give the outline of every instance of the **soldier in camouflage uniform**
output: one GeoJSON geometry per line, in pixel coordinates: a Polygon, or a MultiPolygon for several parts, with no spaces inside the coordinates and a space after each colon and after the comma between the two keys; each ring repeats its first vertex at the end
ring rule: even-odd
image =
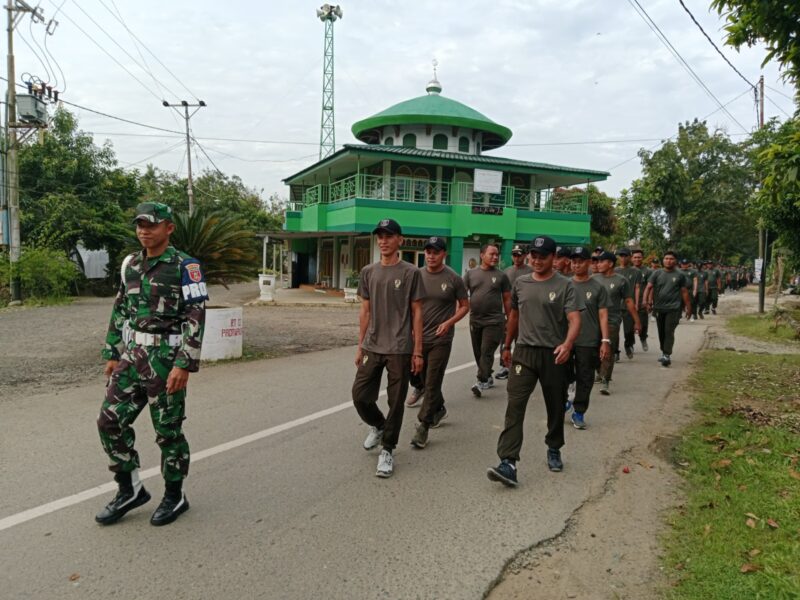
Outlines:
{"type": "Polygon", "coordinates": [[[106,394],[97,423],[102,445],[110,461],[110,468],[119,487],[116,497],[95,517],[98,523],[106,525],[116,522],[129,511],[149,501],[150,496],[143,486],[138,475],[139,457],[134,447],[135,433],[131,425],[144,408],[148,406],[161,454],[161,468],[166,490],[163,500],[152,516],[151,525],[169,524],[190,507],[181,486],[189,467],[189,447],[182,431],[182,423],[185,418],[185,396],[189,373],[198,371],[205,316],[206,284],[198,261],[169,245],[169,236],[174,230],[171,209],[165,204],[148,202],[138,205],[135,218],[136,232],[143,249],[125,258],[122,268],[122,281],[114,303],[103,355],[107,362],[105,373],[109,378],[106,394]]]}

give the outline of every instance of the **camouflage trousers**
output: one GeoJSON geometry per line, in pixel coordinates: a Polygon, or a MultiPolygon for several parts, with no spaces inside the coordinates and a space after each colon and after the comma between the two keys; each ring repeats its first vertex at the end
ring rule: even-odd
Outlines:
{"type": "Polygon", "coordinates": [[[140,466],[139,455],[134,448],[135,434],[132,424],[147,404],[156,435],[156,442],[161,450],[161,471],[165,481],[179,481],[187,476],[190,456],[188,443],[182,433],[182,423],[185,418],[185,389],[169,395],[166,391],[166,382],[174,360],[176,349],[164,345],[160,347],[147,347],[132,345],[123,354],[111,377],[97,422],[101,443],[110,461],[109,469],[113,472],[129,472],[140,466]]]}

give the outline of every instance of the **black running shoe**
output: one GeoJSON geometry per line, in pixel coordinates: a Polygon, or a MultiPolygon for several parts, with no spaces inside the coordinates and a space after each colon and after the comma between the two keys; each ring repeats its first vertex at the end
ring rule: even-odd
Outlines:
{"type": "Polygon", "coordinates": [[[633,359],[634,352],[633,351],[633,347],[631,346],[625,346],[625,352],[628,359],[633,359]]]}
{"type": "Polygon", "coordinates": [[[547,464],[550,471],[555,472],[561,472],[563,469],[563,463],[562,463],[560,450],[551,448],[548,448],[547,455],[547,464]]]}
{"type": "Polygon", "coordinates": [[[436,428],[440,427],[442,421],[446,418],[448,414],[445,406],[441,406],[439,410],[434,414],[432,418],[432,422],[430,426],[432,428],[436,428]]]}
{"type": "Polygon", "coordinates": [[[487,469],[487,477],[493,481],[499,482],[509,487],[515,487],[518,485],[516,469],[508,460],[502,460],[498,466],[487,469]]]}

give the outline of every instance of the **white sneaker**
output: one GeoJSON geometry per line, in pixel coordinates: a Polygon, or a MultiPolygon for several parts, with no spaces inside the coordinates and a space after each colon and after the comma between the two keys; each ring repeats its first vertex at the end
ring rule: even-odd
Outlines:
{"type": "Polygon", "coordinates": [[[383,431],[375,427],[370,426],[370,430],[363,444],[364,450],[371,450],[378,446],[382,441],[383,431]]]}
{"type": "Polygon", "coordinates": [[[393,457],[391,453],[385,449],[380,452],[376,473],[376,476],[384,478],[392,477],[393,471],[393,457]]]}
{"type": "Polygon", "coordinates": [[[486,382],[482,382],[481,385],[482,389],[486,390],[494,387],[494,380],[492,376],[490,376],[488,380],[486,382]]]}
{"type": "Polygon", "coordinates": [[[573,382],[569,384],[568,389],[568,394],[567,399],[570,404],[574,401],[576,393],[576,382],[573,382]]]}
{"type": "Polygon", "coordinates": [[[419,406],[423,398],[424,394],[424,388],[418,388],[412,387],[412,391],[409,397],[406,402],[406,407],[415,407],[419,406]]]}

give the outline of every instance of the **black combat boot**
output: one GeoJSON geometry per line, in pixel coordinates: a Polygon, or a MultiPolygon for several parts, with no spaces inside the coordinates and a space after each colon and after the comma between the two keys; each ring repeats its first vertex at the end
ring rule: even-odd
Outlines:
{"type": "Polygon", "coordinates": [[[117,494],[110,503],[103,508],[95,517],[96,522],[103,525],[113,524],[123,517],[129,511],[146,503],[152,498],[143,486],[139,478],[137,469],[131,472],[124,472],[116,473],[114,477],[119,487],[117,494]]]}
{"type": "Polygon", "coordinates": [[[151,525],[158,526],[166,525],[174,521],[184,512],[190,508],[188,501],[185,495],[182,491],[182,480],[174,482],[166,482],[166,487],[164,496],[160,504],[153,514],[150,521],[151,525]]]}

